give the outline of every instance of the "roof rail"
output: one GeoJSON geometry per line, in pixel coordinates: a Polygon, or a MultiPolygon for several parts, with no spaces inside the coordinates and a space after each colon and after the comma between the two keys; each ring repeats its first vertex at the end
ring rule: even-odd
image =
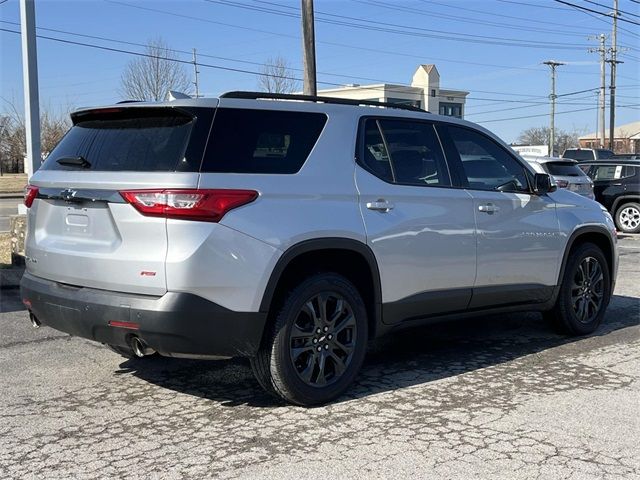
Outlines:
{"type": "Polygon", "coordinates": [[[323,103],[349,105],[359,106],[363,105],[370,106],[400,109],[424,113],[429,111],[410,105],[406,105],[386,102],[382,102],[367,100],[347,99],[343,98],[319,96],[296,94],[290,94],[244,91],[232,91],[221,94],[219,98],[252,99],[264,99],[287,100],[307,101],[319,103],[323,103]]]}

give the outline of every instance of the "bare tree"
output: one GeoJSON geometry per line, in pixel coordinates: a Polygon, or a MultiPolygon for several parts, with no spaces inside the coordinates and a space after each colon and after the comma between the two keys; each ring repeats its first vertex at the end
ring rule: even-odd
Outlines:
{"type": "MultiPolygon", "coordinates": [[[[23,171],[23,164],[26,153],[26,134],[24,117],[21,111],[14,102],[10,102],[6,111],[2,116],[2,124],[4,128],[0,128],[0,162],[2,166],[2,171],[9,173],[18,173],[23,171]]],[[[41,109],[41,152],[45,156],[51,151],[64,135],[70,126],[70,122],[68,112],[72,110],[71,105],[54,112],[51,107],[45,107],[41,109]]]]}
{"type": "Polygon", "coordinates": [[[268,58],[262,69],[262,73],[258,79],[258,88],[263,91],[271,93],[291,93],[299,89],[299,82],[295,78],[293,73],[286,59],[280,56],[268,58]]]}
{"type": "MultiPolygon", "coordinates": [[[[518,138],[519,143],[527,145],[546,145],[548,142],[550,132],[549,127],[532,127],[522,132],[518,138]]],[[[560,129],[556,129],[554,150],[560,153],[564,152],[565,149],[574,147],[578,145],[578,138],[581,133],[577,131],[569,132],[560,129]]]]}
{"type": "Polygon", "coordinates": [[[175,52],[171,50],[161,37],[147,42],[145,57],[139,57],[130,61],[122,75],[120,92],[126,99],[156,101],[165,100],[170,89],[186,93],[192,93],[192,82],[186,71],[184,65],[175,61],[177,57],[175,52]]]}

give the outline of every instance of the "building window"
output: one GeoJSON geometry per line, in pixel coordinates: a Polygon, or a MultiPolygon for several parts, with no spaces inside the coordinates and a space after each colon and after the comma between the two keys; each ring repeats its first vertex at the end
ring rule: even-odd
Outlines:
{"type": "Polygon", "coordinates": [[[421,104],[420,100],[403,99],[399,98],[394,98],[390,97],[386,99],[386,102],[395,104],[404,105],[408,105],[413,106],[419,108],[421,108],[421,104]]]}
{"type": "Polygon", "coordinates": [[[435,89],[431,89],[431,97],[436,97],[436,91],[435,89]]]}
{"type": "Polygon", "coordinates": [[[462,104],[458,103],[440,103],[439,108],[439,113],[440,115],[456,117],[457,118],[462,118],[462,104]]]}

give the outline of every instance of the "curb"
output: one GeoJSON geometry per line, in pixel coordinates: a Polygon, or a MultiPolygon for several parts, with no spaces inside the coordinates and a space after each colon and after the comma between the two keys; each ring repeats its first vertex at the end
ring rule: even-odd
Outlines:
{"type": "Polygon", "coordinates": [[[24,198],[24,194],[19,192],[11,192],[9,193],[0,193],[0,199],[22,199],[24,198]]]}
{"type": "Polygon", "coordinates": [[[20,284],[20,281],[24,272],[24,268],[17,268],[13,267],[15,268],[0,269],[0,290],[7,289],[18,288],[20,284]]]}

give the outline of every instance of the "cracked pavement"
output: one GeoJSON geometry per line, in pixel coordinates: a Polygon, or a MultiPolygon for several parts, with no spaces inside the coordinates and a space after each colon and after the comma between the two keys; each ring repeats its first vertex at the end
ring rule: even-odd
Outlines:
{"type": "Polygon", "coordinates": [[[263,393],[252,376],[246,360],[202,361],[155,358],[127,361],[98,344],[46,328],[32,330],[16,290],[0,292],[0,479],[200,478],[378,478],[631,479],[640,477],[640,236],[621,239],[621,265],[616,290],[603,325],[595,335],[577,339],[556,335],[537,314],[514,314],[479,318],[400,332],[372,343],[362,372],[350,392],[334,404],[310,409],[286,405],[263,393]]]}

